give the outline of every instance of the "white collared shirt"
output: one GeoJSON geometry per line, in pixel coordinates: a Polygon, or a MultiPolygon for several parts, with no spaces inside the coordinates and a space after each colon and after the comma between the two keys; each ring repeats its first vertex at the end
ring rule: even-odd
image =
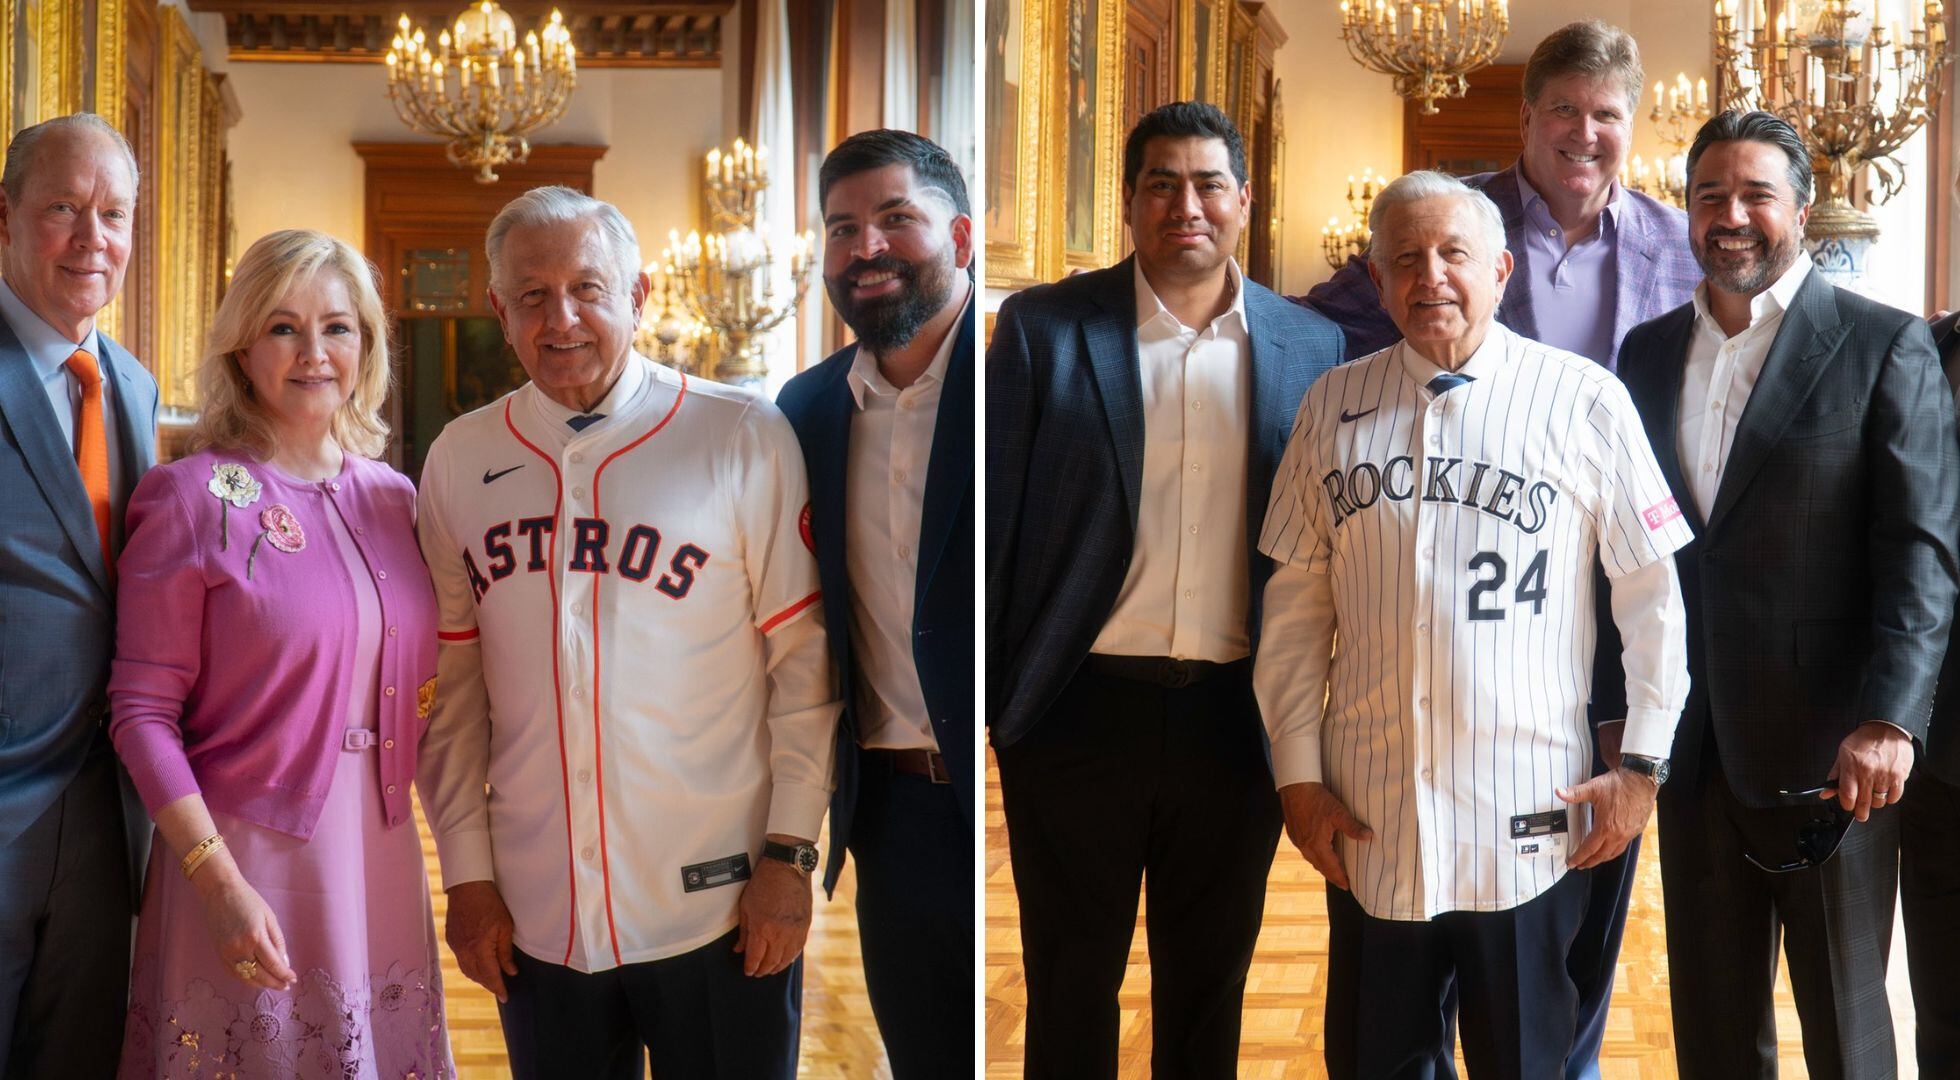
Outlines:
{"type": "Polygon", "coordinates": [[[6,282],[0,280],[0,311],[29,357],[41,381],[72,458],[76,453],[76,432],[83,398],[81,382],[65,368],[68,360],[78,348],[95,355],[102,378],[101,404],[108,459],[112,519],[120,517],[127,495],[120,446],[121,434],[112,397],[115,392],[107,361],[103,358],[99,333],[92,327],[80,343],[72,342],[28,308],[6,282]]]}
{"type": "Polygon", "coordinates": [[[745,391],[682,375],[635,354],[597,411],[607,417],[576,433],[563,421],[574,414],[530,384],[449,424],[431,447],[422,477],[418,533],[440,607],[438,686],[416,777],[448,886],[493,879],[511,911],[518,948],[584,973],[677,955],[709,943],[736,926],[738,902],[767,831],[814,839],[830,798],[839,707],[830,675],[801,451],[788,422],[772,403],[745,391]]]}
{"type": "Polygon", "coordinates": [[[845,549],[851,621],[849,629],[856,666],[858,741],[865,748],[938,750],[912,648],[925,485],[946,371],[961,323],[956,322],[947,330],[927,370],[911,385],[900,391],[885,379],[871,350],[860,345],[846,378],[859,413],[851,422],[847,453],[845,549]]]}
{"type": "Polygon", "coordinates": [[[1093,652],[1229,662],[1248,656],[1249,578],[1245,507],[1250,397],[1250,352],[1242,276],[1235,260],[1227,260],[1232,306],[1200,330],[1184,326],[1160,301],[1138,265],[1135,274],[1137,338],[1145,440],[1136,537],[1130,564],[1114,609],[1094,643],[1093,652]]]}
{"type": "Polygon", "coordinates": [[[1684,610],[1670,553],[1691,540],[1624,386],[1601,365],[1522,337],[1495,323],[1460,370],[1474,381],[1438,395],[1427,386],[1441,370],[1403,343],[1322,374],[1308,392],[1277,474],[1260,547],[1279,564],[1266,590],[1254,685],[1269,736],[1276,785],[1323,782],[1374,835],[1367,841],[1340,838],[1338,848],[1357,902],[1377,919],[1422,920],[1452,910],[1501,911],[1535,899],[1561,878],[1586,829],[1583,815],[1555,795],[1590,776],[1593,750],[1588,712],[1595,634],[1595,566],[1612,579],[1612,608],[1624,640],[1627,705],[1624,751],[1666,757],[1688,689],[1684,610]]]}
{"type": "Polygon", "coordinates": [[[1682,382],[1678,416],[1677,453],[1680,466],[1704,521],[1712,509],[1741,418],[1790,303],[1813,267],[1808,255],[1799,253],[1794,263],[1766,289],[1750,299],[1750,325],[1731,338],[1715,320],[1708,305],[1706,281],[1692,293],[1696,316],[1682,382]]]}

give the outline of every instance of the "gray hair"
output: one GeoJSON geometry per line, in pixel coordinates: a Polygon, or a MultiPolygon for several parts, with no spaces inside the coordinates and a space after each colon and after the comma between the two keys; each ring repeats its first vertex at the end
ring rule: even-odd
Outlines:
{"type": "Polygon", "coordinates": [[[31,169],[37,157],[38,144],[47,135],[58,132],[88,131],[107,136],[123,154],[133,181],[140,185],[140,173],[136,156],[124,135],[100,115],[90,112],[79,112],[50,119],[22,129],[14,135],[7,147],[4,166],[0,171],[0,188],[11,202],[21,199],[31,169]]]}
{"type": "Polygon", "coordinates": [[[565,186],[547,186],[528,190],[514,199],[497,214],[488,228],[486,243],[491,289],[502,296],[501,252],[508,233],[515,228],[574,223],[588,219],[596,221],[606,242],[612,262],[613,279],[607,283],[611,289],[628,292],[641,270],[640,249],[633,227],[623,214],[611,204],[565,186]]]}
{"type": "Polygon", "coordinates": [[[1622,29],[1596,19],[1570,23],[1549,35],[1537,45],[1526,65],[1523,80],[1523,95],[1526,103],[1535,104],[1548,81],[1568,75],[1580,75],[1594,80],[1617,79],[1628,104],[1629,118],[1637,110],[1644,91],[1644,71],[1635,39],[1622,29]]]}
{"type": "MultiPolygon", "coordinates": [[[[1379,192],[1371,207],[1368,222],[1370,233],[1378,238],[1388,211],[1396,206],[1425,199],[1449,197],[1467,200],[1474,210],[1481,226],[1486,248],[1485,255],[1493,260],[1506,249],[1506,233],[1501,213],[1493,201],[1481,191],[1470,187],[1455,177],[1439,171],[1423,170],[1408,173],[1392,181],[1379,192]]],[[[1387,257],[1380,245],[1371,242],[1368,257],[1377,267],[1385,269],[1387,257]]]]}

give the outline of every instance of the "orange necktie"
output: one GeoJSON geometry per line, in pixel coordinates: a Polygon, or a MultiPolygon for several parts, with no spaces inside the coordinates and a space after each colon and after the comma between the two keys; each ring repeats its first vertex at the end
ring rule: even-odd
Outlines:
{"type": "Polygon", "coordinates": [[[103,424],[102,379],[96,358],[86,350],[76,350],[64,365],[82,385],[82,407],[76,431],[76,450],[78,467],[90,500],[109,578],[114,580],[114,563],[110,549],[110,528],[111,506],[107,443],[103,424]]]}

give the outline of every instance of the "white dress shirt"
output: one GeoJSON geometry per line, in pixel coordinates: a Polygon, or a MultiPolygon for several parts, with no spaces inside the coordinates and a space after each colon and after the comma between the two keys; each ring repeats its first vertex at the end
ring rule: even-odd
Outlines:
{"type": "Polygon", "coordinates": [[[851,620],[849,629],[857,670],[858,742],[865,748],[937,750],[912,647],[925,482],[946,371],[960,325],[957,321],[945,334],[927,370],[911,385],[900,391],[886,380],[870,350],[860,345],[846,379],[860,413],[852,420],[847,452],[845,552],[851,620]]]}
{"type": "Polygon", "coordinates": [[[1201,329],[1186,327],[1161,303],[1138,266],[1135,273],[1137,340],[1145,435],[1137,530],[1130,565],[1112,613],[1094,643],[1093,652],[1229,662],[1249,655],[1245,497],[1249,417],[1250,352],[1242,277],[1235,261],[1227,260],[1232,306],[1201,329]]]}
{"type": "Polygon", "coordinates": [[[1666,757],[1688,692],[1684,614],[1671,553],[1690,540],[1625,387],[1596,362],[1523,338],[1496,324],[1459,371],[1475,380],[1439,395],[1427,387],[1440,370],[1403,344],[1333,369],[1310,387],[1276,479],[1260,547],[1279,564],[1266,590],[1254,686],[1269,734],[1276,784],[1323,782],[1374,835],[1367,842],[1341,837],[1338,846],[1356,901],[1376,919],[1423,920],[1444,912],[1504,910],[1528,902],[1558,882],[1585,830],[1585,818],[1555,795],[1590,776],[1593,747],[1587,715],[1595,637],[1594,566],[1612,581],[1614,617],[1624,639],[1627,705],[1624,751],[1666,757]],[[1543,838],[1515,830],[1561,812],[1568,822],[1543,838]]]}
{"type": "Polygon", "coordinates": [[[72,342],[31,310],[4,281],[0,281],[0,310],[26,352],[41,381],[72,458],[76,451],[75,438],[82,400],[82,384],[64,365],[78,348],[95,356],[102,379],[103,428],[107,447],[112,520],[119,519],[127,496],[120,444],[121,433],[112,399],[115,391],[108,364],[102,355],[100,335],[93,327],[80,343],[72,342]]]}
{"type": "Polygon", "coordinates": [[[1750,300],[1750,325],[1731,338],[1715,320],[1709,308],[1705,281],[1692,293],[1696,316],[1682,383],[1678,417],[1677,457],[1704,520],[1712,509],[1741,418],[1790,303],[1813,267],[1809,256],[1799,253],[1794,263],[1773,284],[1750,300]]]}
{"type": "Polygon", "coordinates": [[[772,403],[742,390],[687,377],[635,355],[596,412],[606,417],[576,432],[564,422],[575,414],[530,384],[449,424],[430,448],[422,478],[418,532],[440,607],[438,686],[416,779],[440,857],[444,885],[493,879],[515,920],[515,944],[533,956],[587,973],[681,954],[710,943],[737,925],[738,903],[767,831],[815,839],[832,789],[837,714],[813,551],[800,525],[808,505],[803,459],[791,427],[772,403]]]}

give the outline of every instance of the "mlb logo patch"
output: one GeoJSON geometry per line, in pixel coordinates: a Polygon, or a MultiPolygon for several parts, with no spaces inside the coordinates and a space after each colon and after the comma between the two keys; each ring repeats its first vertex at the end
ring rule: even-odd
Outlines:
{"type": "Polygon", "coordinates": [[[1650,531],[1657,530],[1668,523],[1682,516],[1675,498],[1670,497],[1642,511],[1642,517],[1650,531]]]}

